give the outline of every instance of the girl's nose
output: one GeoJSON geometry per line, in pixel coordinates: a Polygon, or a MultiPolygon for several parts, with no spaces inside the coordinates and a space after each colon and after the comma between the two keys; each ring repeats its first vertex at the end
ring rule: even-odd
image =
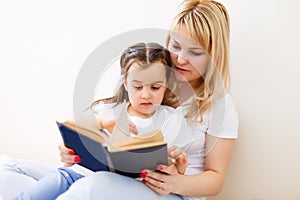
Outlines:
{"type": "Polygon", "coordinates": [[[145,99],[149,99],[151,96],[149,89],[145,88],[144,88],[142,92],[142,98],[145,99]]]}

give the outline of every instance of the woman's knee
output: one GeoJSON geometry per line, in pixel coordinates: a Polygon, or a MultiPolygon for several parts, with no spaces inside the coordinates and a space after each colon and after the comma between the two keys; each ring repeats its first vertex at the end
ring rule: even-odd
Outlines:
{"type": "Polygon", "coordinates": [[[13,158],[12,160],[11,158],[7,156],[2,156],[1,154],[0,159],[0,170],[1,174],[5,172],[17,171],[17,170],[13,162],[13,158]]]}
{"type": "Polygon", "coordinates": [[[100,171],[102,172],[97,172],[94,174],[85,178],[86,183],[91,184],[89,185],[94,186],[98,188],[98,190],[100,185],[101,187],[104,191],[105,188],[111,188],[112,184],[116,182],[115,181],[117,175],[113,173],[104,171],[100,171]]]}

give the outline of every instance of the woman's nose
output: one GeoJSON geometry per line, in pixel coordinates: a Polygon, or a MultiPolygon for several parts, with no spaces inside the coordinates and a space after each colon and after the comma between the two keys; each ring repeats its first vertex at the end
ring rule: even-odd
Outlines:
{"type": "Polygon", "coordinates": [[[186,60],[185,56],[181,53],[177,55],[178,57],[177,56],[177,61],[179,64],[183,64],[187,63],[187,58],[186,60]]]}

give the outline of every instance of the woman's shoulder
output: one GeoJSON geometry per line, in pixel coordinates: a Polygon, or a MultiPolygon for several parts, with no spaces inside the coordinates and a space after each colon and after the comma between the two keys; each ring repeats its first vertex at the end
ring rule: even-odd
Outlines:
{"type": "Polygon", "coordinates": [[[226,94],[226,95],[219,99],[215,102],[210,113],[210,117],[209,118],[210,120],[209,125],[208,134],[223,138],[236,138],[238,133],[238,128],[239,120],[237,111],[233,102],[232,96],[230,94],[226,94]]]}
{"type": "Polygon", "coordinates": [[[237,113],[232,97],[229,93],[228,93],[223,96],[223,97],[219,99],[213,104],[212,109],[213,112],[218,113],[218,111],[223,112],[232,112],[237,113]]]}

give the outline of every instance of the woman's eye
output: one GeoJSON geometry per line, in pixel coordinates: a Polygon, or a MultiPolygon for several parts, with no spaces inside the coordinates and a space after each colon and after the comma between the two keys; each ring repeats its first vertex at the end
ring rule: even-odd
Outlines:
{"type": "Polygon", "coordinates": [[[172,45],[172,48],[178,50],[181,48],[179,45],[172,45]]]}
{"type": "Polygon", "coordinates": [[[195,56],[199,56],[203,54],[202,52],[193,52],[192,50],[191,54],[195,56]]]}

